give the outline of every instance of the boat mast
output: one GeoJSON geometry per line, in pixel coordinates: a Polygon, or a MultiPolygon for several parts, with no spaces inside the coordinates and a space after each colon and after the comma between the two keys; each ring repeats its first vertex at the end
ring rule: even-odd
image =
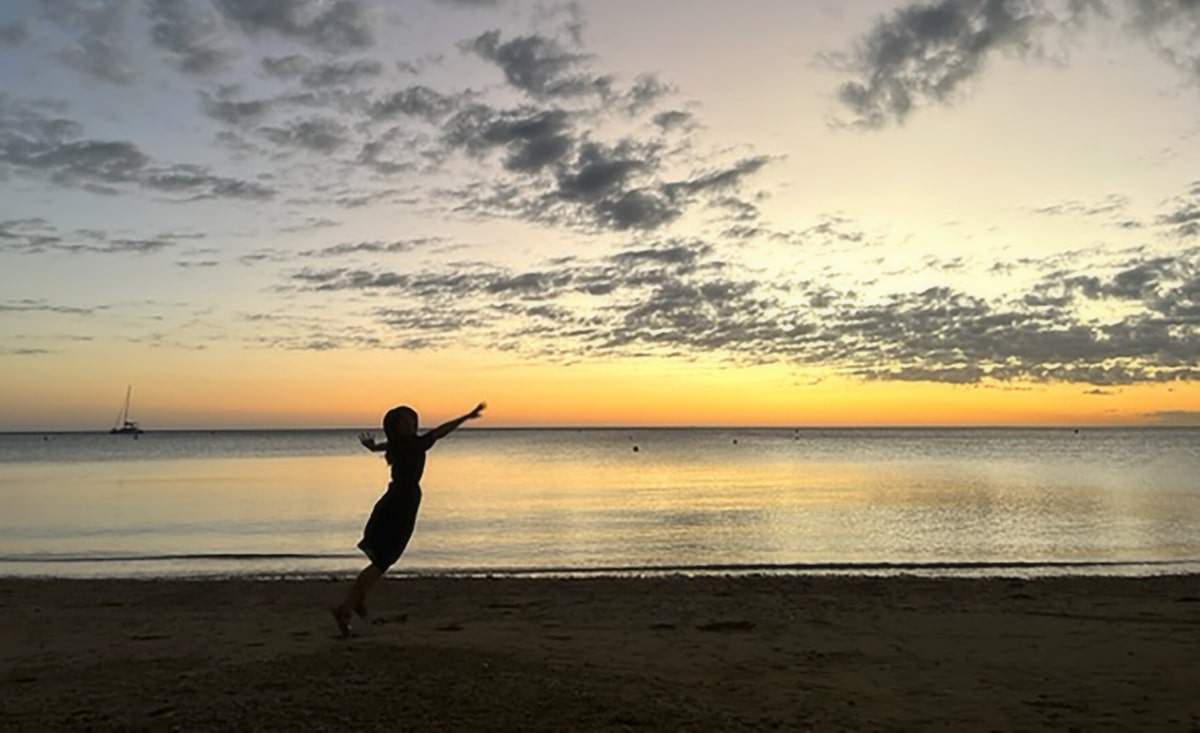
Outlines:
{"type": "Polygon", "coordinates": [[[125,427],[128,423],[129,410],[131,399],[131,385],[128,385],[126,397],[122,408],[120,412],[116,423],[114,427],[118,429],[125,427]]]}

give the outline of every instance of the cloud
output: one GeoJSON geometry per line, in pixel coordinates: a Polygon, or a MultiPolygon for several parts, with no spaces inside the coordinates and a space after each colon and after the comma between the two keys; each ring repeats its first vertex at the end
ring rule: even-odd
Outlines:
{"type": "MultiPolygon", "coordinates": [[[[592,355],[664,355],[682,359],[722,358],[732,363],[780,363],[836,370],[847,376],[874,381],[923,381],[953,384],[1078,383],[1102,388],[1129,384],[1200,380],[1200,248],[1172,256],[1130,259],[1105,277],[1053,271],[1032,288],[989,299],[945,286],[872,297],[817,282],[760,277],[719,258],[719,249],[706,241],[670,239],[592,259],[562,258],[522,272],[481,265],[457,269],[402,272],[338,267],[292,273],[291,286],[316,293],[358,292],[389,300],[391,309],[411,313],[450,307],[476,313],[476,321],[453,332],[460,342],[509,343],[533,357],[572,361],[592,355]],[[1101,321],[1085,315],[1089,302],[1126,302],[1122,315],[1101,321]]],[[[391,323],[400,339],[420,337],[419,315],[391,323]]]]}
{"type": "Polygon", "coordinates": [[[375,254],[384,253],[404,253],[434,245],[444,241],[438,237],[421,237],[417,238],[388,241],[367,241],[342,243],[315,250],[309,250],[301,252],[301,256],[312,257],[331,257],[365,253],[375,254]]]}
{"type": "Polygon", "coordinates": [[[1193,183],[1185,194],[1177,197],[1170,203],[1172,210],[1158,217],[1157,223],[1170,229],[1173,234],[1180,238],[1189,238],[1200,234],[1200,180],[1193,183]]]}
{"type": "Polygon", "coordinates": [[[271,33],[301,41],[328,51],[341,52],[370,47],[374,41],[372,26],[375,21],[368,4],[360,0],[215,0],[215,6],[230,23],[249,35],[271,33]]]}
{"type": "Polygon", "coordinates": [[[289,56],[264,58],[261,63],[263,70],[273,76],[283,79],[298,79],[305,88],[314,89],[337,86],[351,86],[361,81],[379,77],[383,72],[383,64],[372,59],[359,59],[351,61],[341,61],[315,62],[304,56],[294,54],[289,56]]]}
{"type": "Polygon", "coordinates": [[[902,124],[920,106],[950,104],[982,74],[989,60],[997,54],[1007,53],[1037,59],[1051,54],[1055,45],[1078,34],[1094,22],[1104,22],[1147,44],[1193,82],[1200,83],[1200,6],[1189,0],[1052,0],[1043,3],[1030,0],[942,0],[934,3],[910,3],[878,21],[849,54],[828,54],[824,60],[853,78],[838,86],[837,99],[851,115],[848,125],[862,129],[879,129],[893,123],[902,124]]]}
{"type": "Polygon", "coordinates": [[[464,96],[445,95],[423,85],[413,85],[392,93],[376,101],[371,105],[369,115],[374,120],[387,120],[402,116],[416,117],[432,123],[442,120],[458,108],[464,100],[464,96]]]}
{"type": "Polygon", "coordinates": [[[659,101],[673,94],[676,90],[675,86],[662,81],[654,74],[643,74],[638,76],[633,86],[627,93],[625,102],[627,113],[631,115],[636,115],[657,105],[659,101]]]}
{"type": "Polygon", "coordinates": [[[197,75],[207,75],[227,67],[238,55],[237,49],[228,41],[226,29],[219,15],[211,5],[206,3],[186,2],[182,0],[148,0],[147,9],[151,24],[150,35],[153,44],[165,52],[178,68],[185,73],[197,75]]]}
{"type": "Polygon", "coordinates": [[[466,44],[464,48],[497,65],[501,69],[510,85],[538,99],[596,95],[607,96],[614,80],[610,77],[576,72],[588,59],[587,55],[566,51],[556,39],[536,35],[520,36],[507,41],[501,41],[501,32],[494,30],[482,34],[466,44]]]}
{"type": "Polygon", "coordinates": [[[42,0],[41,6],[45,17],[73,35],[70,44],[57,55],[66,64],[81,73],[102,81],[123,85],[132,83],[137,77],[127,55],[128,42],[126,31],[133,4],[132,0],[107,0],[100,2],[81,3],[70,0],[42,0]]]}
{"type": "Polygon", "coordinates": [[[235,126],[253,123],[263,119],[272,109],[275,105],[274,101],[265,99],[253,100],[237,100],[229,99],[226,92],[215,96],[205,92],[200,93],[202,111],[211,118],[235,126]]]}
{"type": "Polygon", "coordinates": [[[65,306],[52,304],[42,299],[20,299],[14,300],[0,301],[0,314],[7,313],[32,313],[36,312],[75,316],[89,316],[101,310],[105,310],[105,306],[87,307],[65,306]]]}
{"type": "Polygon", "coordinates": [[[0,25],[0,45],[5,45],[14,46],[22,44],[30,38],[30,33],[27,24],[22,20],[16,20],[6,24],[0,25]]]}
{"type": "Polygon", "coordinates": [[[689,131],[695,128],[696,122],[694,115],[689,112],[677,110],[669,110],[656,114],[653,118],[653,123],[664,131],[680,130],[685,131],[689,131]]]}
{"type": "Polygon", "coordinates": [[[333,153],[349,143],[350,139],[347,128],[336,120],[329,118],[311,118],[302,120],[295,120],[281,127],[263,127],[258,130],[267,140],[280,147],[288,147],[328,155],[333,153]]]}
{"type": "Polygon", "coordinates": [[[479,102],[467,105],[447,120],[442,138],[448,153],[461,152],[475,158],[485,158],[494,151],[503,152],[503,168],[516,178],[487,179],[441,192],[442,199],[454,203],[455,211],[476,216],[508,216],[539,223],[588,230],[653,230],[669,224],[699,202],[736,189],[770,161],[764,156],[754,156],[729,164],[714,166],[683,178],[667,177],[665,169],[682,161],[664,158],[665,142],[654,138],[644,139],[627,136],[608,143],[590,138],[590,133],[577,128],[577,122],[587,118],[581,113],[555,107],[540,109],[528,106],[502,110],[479,102]]]}
{"type": "Polygon", "coordinates": [[[162,233],[151,236],[117,236],[101,231],[83,230],[62,234],[42,218],[0,221],[0,251],[26,255],[50,253],[81,254],[149,254],[176,247],[181,241],[195,239],[203,235],[175,233],[162,233]]]}
{"type": "Polygon", "coordinates": [[[29,176],[45,178],[58,185],[81,188],[103,194],[114,194],[131,188],[182,196],[186,199],[220,198],[262,200],[274,196],[274,189],[258,183],[215,175],[206,166],[156,163],[135,144],[127,141],[78,139],[83,127],[74,121],[48,116],[35,106],[9,102],[0,94],[0,172],[14,172],[29,176]]]}
{"type": "Polygon", "coordinates": [[[1078,200],[1066,201],[1033,209],[1035,213],[1053,216],[1072,216],[1091,217],[1121,215],[1127,210],[1130,202],[1127,196],[1117,194],[1111,194],[1096,202],[1086,202],[1078,200]]]}
{"type": "Polygon", "coordinates": [[[1035,32],[1047,19],[1037,6],[1025,0],[942,0],[932,4],[914,4],[901,8],[877,23],[844,62],[845,68],[857,78],[839,86],[838,99],[854,115],[850,123],[859,128],[878,129],[892,122],[903,123],[914,109],[927,102],[945,103],[955,98],[969,82],[979,75],[992,54],[1004,51],[1025,54],[1036,48],[1035,32]]]}

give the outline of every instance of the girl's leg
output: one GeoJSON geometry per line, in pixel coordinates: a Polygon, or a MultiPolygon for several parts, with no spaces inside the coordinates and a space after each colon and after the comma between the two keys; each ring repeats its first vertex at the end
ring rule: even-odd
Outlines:
{"type": "Polygon", "coordinates": [[[367,593],[383,575],[384,571],[372,564],[367,566],[358,576],[346,595],[342,603],[332,609],[336,621],[343,635],[349,635],[351,614],[354,609],[363,607],[367,593]]]}

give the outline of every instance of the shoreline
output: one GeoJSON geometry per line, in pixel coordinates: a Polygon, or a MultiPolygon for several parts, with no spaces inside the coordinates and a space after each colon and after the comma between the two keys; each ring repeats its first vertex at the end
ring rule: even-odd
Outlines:
{"type": "Polygon", "coordinates": [[[349,640],[338,639],[326,609],[348,580],[151,579],[91,580],[0,578],[0,707],[13,730],[294,728],[490,730],[811,730],[948,728],[958,730],[1186,730],[1200,727],[1200,704],[1193,691],[1195,659],[1200,658],[1200,575],[1171,575],[1133,578],[1084,576],[1033,579],[830,576],[671,576],[652,577],[506,578],[403,576],[387,578],[371,596],[372,618],[349,640]]]}
{"type": "MultiPolygon", "coordinates": [[[[1080,560],[906,561],[775,563],[707,563],[652,566],[645,565],[514,567],[392,568],[388,578],[463,579],[647,579],[679,577],[847,578],[878,578],[1031,580],[1065,578],[1151,578],[1169,576],[1200,576],[1200,558],[1140,560],[1080,560]]],[[[290,582],[342,580],[355,578],[364,559],[350,553],[335,556],[298,553],[249,554],[243,553],[206,553],[141,556],[90,557],[69,555],[31,559],[0,556],[0,583],[9,580],[52,581],[56,580],[217,582],[221,581],[290,582]],[[362,561],[350,568],[266,569],[201,569],[188,572],[149,569],[139,573],[132,570],[65,575],[49,571],[42,573],[8,573],[3,565],[20,566],[85,567],[89,565],[142,567],[164,562],[223,563],[334,559],[362,561]]]]}

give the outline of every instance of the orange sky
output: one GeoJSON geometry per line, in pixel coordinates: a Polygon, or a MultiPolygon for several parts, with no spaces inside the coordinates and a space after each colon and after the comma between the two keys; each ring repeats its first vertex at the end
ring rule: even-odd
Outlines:
{"type": "MultiPolygon", "coordinates": [[[[410,355],[392,354],[374,358],[332,351],[301,356],[280,353],[269,359],[199,352],[182,359],[153,361],[153,352],[146,352],[135,369],[133,415],[149,429],[192,428],[373,426],[388,407],[403,402],[418,408],[426,425],[454,417],[481,399],[489,402],[488,419],[479,426],[600,425],[770,425],[793,426],[883,425],[1133,425],[1162,423],[1153,413],[1200,411],[1200,387],[1192,384],[1128,386],[1098,389],[1081,385],[988,384],[963,386],[912,382],[864,382],[835,377],[818,378],[780,365],[742,367],[626,360],[568,366],[538,364],[465,353],[426,366],[410,355]]],[[[67,369],[11,374],[0,387],[8,429],[107,429],[114,419],[124,396],[123,370],[109,367],[81,380],[67,369]]]]}

